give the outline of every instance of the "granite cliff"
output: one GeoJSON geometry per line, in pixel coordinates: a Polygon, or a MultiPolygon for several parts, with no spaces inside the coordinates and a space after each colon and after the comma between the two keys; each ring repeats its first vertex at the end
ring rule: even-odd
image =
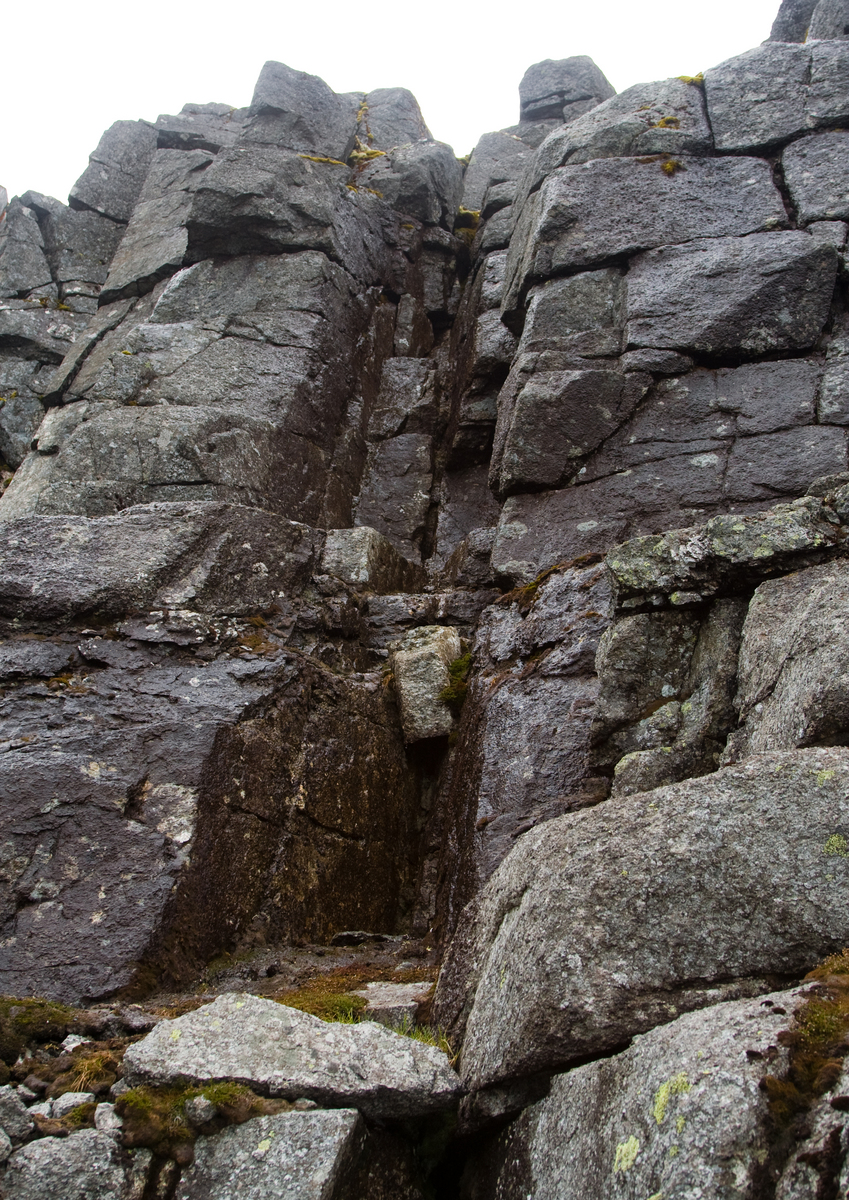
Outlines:
{"type": "Polygon", "coordinates": [[[783,0],[769,41],[700,75],[615,90],[589,57],[545,60],[524,74],[517,125],[484,135],[466,162],[432,138],[414,97],[402,88],[337,95],[317,77],[268,61],[247,109],[197,103],[155,121],[118,121],[106,131],[65,203],[30,191],[0,206],[0,1195],[153,1200],[247,1197],[692,1200],[809,1200],[849,1195],[849,922],[841,890],[849,870],[849,303],[849,3],[783,0]]]}

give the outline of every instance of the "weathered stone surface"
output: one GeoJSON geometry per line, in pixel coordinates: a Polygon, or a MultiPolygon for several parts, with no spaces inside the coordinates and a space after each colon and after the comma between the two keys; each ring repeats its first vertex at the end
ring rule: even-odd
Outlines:
{"type": "Polygon", "coordinates": [[[560,60],[547,59],[528,68],[519,85],[521,121],[535,121],[551,117],[569,121],[614,94],[614,89],[592,59],[582,55],[560,60]]]}
{"type": "Polygon", "coordinates": [[[155,124],[158,148],[188,151],[199,150],[217,153],[220,149],[234,145],[242,130],[247,113],[245,109],[237,110],[225,104],[189,104],[184,105],[179,115],[160,115],[155,124]]]}
{"type": "Polygon", "coordinates": [[[628,315],[627,336],[629,347],[666,348],[714,355],[734,351],[754,356],[780,349],[804,349],[814,344],[822,329],[829,311],[837,264],[836,251],[801,232],[757,233],[743,238],[718,237],[650,251],[636,258],[628,275],[628,315]]]}
{"type": "Polygon", "coordinates": [[[18,1095],[16,1090],[9,1085],[0,1087],[0,1126],[13,1142],[21,1142],[32,1132],[33,1123],[24,1104],[18,1095]]]}
{"type": "Polygon", "coordinates": [[[65,1092],[53,1101],[51,1115],[55,1118],[62,1118],[78,1106],[95,1102],[95,1094],[88,1091],[65,1092]]]}
{"type": "Polygon", "coordinates": [[[711,773],[718,767],[728,733],[736,722],[733,706],[741,631],[746,612],[745,600],[719,600],[706,615],[685,610],[627,616],[615,622],[602,639],[596,661],[600,687],[592,724],[593,761],[598,770],[613,774],[612,795],[642,793],[679,780],[711,773]]]}
{"type": "Polygon", "coordinates": [[[818,398],[817,409],[819,420],[825,423],[843,425],[849,424],[849,338],[844,335],[832,339],[828,347],[825,370],[818,398]]]}
{"type": "Polygon", "coordinates": [[[40,397],[47,389],[47,382],[52,370],[36,362],[13,358],[0,359],[0,396],[3,402],[0,406],[0,454],[13,470],[18,467],[28,452],[32,438],[45,414],[40,397]]]}
{"type": "Polygon", "coordinates": [[[503,132],[485,133],[473,150],[464,178],[462,201],[463,206],[472,211],[480,211],[484,206],[484,200],[490,188],[508,182],[517,184],[532,156],[530,147],[515,134],[503,132]]]}
{"type": "Polygon", "coordinates": [[[847,37],[847,19],[848,15],[845,0],[818,0],[812,15],[808,35],[809,40],[830,39],[843,39],[847,37]]]}
{"type": "Polygon", "coordinates": [[[600,265],[613,257],[700,238],[717,238],[783,227],[787,222],[782,200],[772,181],[769,166],[758,159],[689,159],[683,169],[668,174],[660,161],[641,162],[634,159],[606,159],[554,170],[526,205],[511,244],[505,310],[515,310],[519,297],[530,283],[579,268],[600,265]],[[600,193],[606,197],[603,206],[597,203],[600,193]]]}
{"type": "Polygon", "coordinates": [[[812,15],[818,0],[782,0],[778,13],[773,23],[769,40],[783,42],[805,42],[806,36],[812,15]]]}
{"type": "Polygon", "coordinates": [[[426,626],[410,633],[402,641],[392,656],[392,667],[400,708],[405,740],[409,743],[428,738],[447,735],[453,727],[453,715],[450,707],[441,697],[442,692],[450,683],[449,665],[461,655],[461,643],[456,629],[444,626],[426,626]]]}
{"type": "Polygon", "coordinates": [[[440,225],[449,231],[453,226],[463,187],[463,171],[450,146],[429,140],[421,140],[392,148],[382,156],[367,163],[358,178],[358,186],[375,189],[383,199],[400,212],[430,225],[440,225]]]}
{"type": "Polygon", "coordinates": [[[53,281],[44,251],[43,239],[35,214],[18,199],[14,198],[6,210],[0,225],[0,297],[6,298],[23,297],[35,290],[49,288],[53,281]]]}
{"type": "Polygon", "coordinates": [[[34,1141],[15,1152],[9,1161],[3,1181],[4,1195],[9,1200],[39,1200],[46,1196],[61,1196],[65,1200],[141,1200],[144,1191],[151,1160],[150,1150],[137,1150],[129,1153],[120,1150],[113,1139],[97,1130],[82,1130],[65,1138],[47,1137],[34,1141]]]}
{"type": "Polygon", "coordinates": [[[92,211],[69,208],[50,197],[27,191],[22,198],[37,215],[44,240],[45,252],[55,281],[60,284],[65,301],[98,297],[100,287],[105,281],[111,260],[124,232],[124,225],[92,211]]]}
{"type": "Polygon", "coordinates": [[[437,1017],[458,1032],[466,1025],[460,1072],[467,1086],[480,1087],[554,1068],[609,1050],[680,1012],[730,997],[719,980],[745,981],[768,972],[787,975],[803,972],[846,939],[833,905],[834,878],[844,860],[827,855],[826,844],[848,821],[849,752],[842,748],[768,753],[703,778],[620,799],[548,823],[526,835],[467,912],[437,988],[437,1017]]]}
{"type": "Polygon", "coordinates": [[[306,527],[254,509],[221,505],[177,503],[137,507],[114,517],[91,519],[75,517],[26,518],[2,525],[2,612],[41,619],[101,612],[110,615],[149,608],[187,608],[202,612],[249,612],[268,605],[274,597],[297,591],[313,571],[322,538],[306,527]],[[69,570],[68,545],[75,546],[74,570],[69,570]]]}
{"type": "Polygon", "coordinates": [[[718,151],[760,151],[812,129],[845,118],[849,107],[845,86],[849,63],[849,49],[843,41],[814,42],[804,45],[771,40],[705,73],[704,84],[708,113],[718,151]]]}
{"type": "Polygon", "coordinates": [[[425,531],[425,524],[430,507],[430,494],[433,483],[433,441],[427,434],[405,433],[370,446],[356,513],[356,523],[372,527],[384,534],[404,556],[412,558],[421,544],[425,531]]]}
{"type": "Polygon", "coordinates": [[[380,389],[369,420],[368,435],[370,440],[377,441],[403,434],[421,433],[430,434],[435,432],[439,409],[434,366],[428,359],[390,358],[384,364],[381,376],[380,389]]]}
{"type": "Polygon", "coordinates": [[[531,177],[525,181],[525,186],[535,187],[552,171],[568,163],[584,163],[594,159],[646,155],[703,155],[711,153],[713,142],[706,116],[702,89],[676,79],[670,79],[658,83],[638,84],[611,98],[562,128],[554,130],[539,148],[531,177]]]}
{"type": "Polygon", "coordinates": [[[214,1138],[205,1138],[197,1143],[194,1162],[182,1175],[175,1194],[178,1200],[228,1200],[236,1194],[249,1200],[332,1200],[343,1195],[346,1178],[350,1175],[366,1136],[362,1120],[356,1111],[343,1109],[338,1111],[286,1113],[254,1119],[241,1126],[230,1127],[214,1138]]]}
{"type": "Polygon", "coordinates": [[[614,268],[577,274],[565,279],[551,280],[529,291],[527,310],[518,353],[552,350],[571,351],[575,354],[617,352],[618,344],[614,338],[609,346],[598,337],[599,345],[593,346],[590,337],[579,338],[574,335],[603,330],[611,330],[622,324],[624,315],[625,284],[621,272],[614,268]]]}
{"type": "Polygon", "coordinates": [[[844,561],[817,566],[760,584],[749,606],[740,652],[737,705],[741,728],[731,736],[726,761],[736,761],[749,754],[816,744],[844,744],[849,737],[849,688],[842,636],[849,599],[849,569],[844,561]]]}
{"type": "Polygon", "coordinates": [[[619,602],[643,601],[656,594],[708,597],[736,580],[737,584],[805,566],[839,545],[840,533],[837,515],[814,495],[757,514],[745,516],[725,515],[713,518],[702,527],[669,531],[660,535],[637,538],[612,550],[607,560],[615,580],[619,602]]]}
{"type": "Polygon", "coordinates": [[[241,145],[221,151],[195,191],[188,219],[190,261],[218,255],[275,254],[295,249],[318,249],[344,266],[366,284],[382,282],[392,253],[385,240],[391,235],[386,207],[364,190],[352,191],[346,187],[349,171],[341,164],[321,162],[276,145],[241,145]]]}
{"type": "Polygon", "coordinates": [[[364,98],[366,110],[360,120],[360,141],[369,147],[385,151],[400,145],[424,139],[432,140],[415,96],[407,89],[397,87],[373,89],[364,98]]]}
{"type": "Polygon", "coordinates": [[[89,165],[71,189],[69,200],[71,207],[79,209],[91,209],[117,221],[128,222],[140,193],[156,147],[157,140],[155,128],[146,121],[116,121],[104,134],[90,158],[89,165]]]}
{"type": "Polygon", "coordinates": [[[849,219],[849,133],[831,132],[800,139],[789,146],[782,155],[782,165],[787,183],[801,223],[807,224],[811,221],[849,219]]]}
{"type": "Polygon", "coordinates": [[[374,530],[364,526],[352,529],[333,530],[328,532],[321,560],[321,571],[342,580],[356,590],[384,594],[401,591],[415,591],[423,581],[421,568],[403,558],[386,538],[374,530]]]}
{"type": "Polygon", "coordinates": [[[205,150],[186,151],[173,149],[157,149],[130,222],[112,261],[101,296],[103,303],[149,291],[156,282],[179,269],[183,264],[188,242],[186,225],[194,191],[207,166],[213,161],[213,155],[205,150]]]}
{"type": "Polygon", "coordinates": [[[77,335],[85,327],[86,319],[70,311],[57,311],[55,303],[42,305],[36,300],[29,298],[23,300],[13,299],[0,300],[0,354],[6,353],[11,357],[57,365],[72,348],[77,335]]]}
{"type": "Polygon", "coordinates": [[[356,1107],[368,1117],[397,1119],[445,1110],[457,1104],[462,1090],[441,1050],[390,1032],[373,1022],[351,1025],[332,1024],[277,1003],[247,995],[225,994],[212,1003],[173,1021],[163,1021],[142,1041],[133,1045],[125,1058],[125,1078],[138,1082],[208,1082],[227,1078],[247,1083],[270,1095],[293,1099],[305,1097],[327,1105],[356,1107]]]}
{"type": "Polygon", "coordinates": [[[373,982],[354,993],[366,1000],[366,1007],[363,1011],[364,1018],[392,1027],[401,1027],[414,1025],[417,1010],[420,1004],[427,999],[431,985],[373,982]]]}
{"type": "Polygon", "coordinates": [[[355,129],[355,109],[344,97],[338,96],[320,78],[291,68],[282,63],[268,60],[263,67],[254,90],[244,141],[269,142],[286,149],[304,151],[345,161],[352,148],[355,129]]]}
{"type": "MultiPolygon", "coordinates": [[[[701,1195],[743,1197],[758,1178],[758,1166],[770,1153],[768,1102],[760,1084],[766,1074],[777,1075],[786,1067],[786,1051],[780,1047],[779,1034],[787,1029],[806,992],[802,988],[757,998],[733,1001],[681,1016],[670,1024],[637,1038],[626,1052],[555,1077],[548,1097],[529,1108],[478,1164],[483,1177],[489,1174],[487,1194],[502,1200],[523,1200],[529,1193],[539,1200],[579,1195],[594,1200],[604,1197],[701,1195]]],[[[834,1123],[842,1123],[843,1115],[832,1111],[834,1123]]]]}

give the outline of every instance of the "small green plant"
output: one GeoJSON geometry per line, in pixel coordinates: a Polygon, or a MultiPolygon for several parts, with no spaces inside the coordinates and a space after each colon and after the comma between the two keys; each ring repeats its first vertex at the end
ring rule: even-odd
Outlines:
{"type": "Polygon", "coordinates": [[[439,692],[439,699],[449,707],[455,716],[459,716],[465,702],[468,690],[467,678],[471,667],[471,654],[466,652],[451,662],[448,667],[449,683],[439,692]]]}

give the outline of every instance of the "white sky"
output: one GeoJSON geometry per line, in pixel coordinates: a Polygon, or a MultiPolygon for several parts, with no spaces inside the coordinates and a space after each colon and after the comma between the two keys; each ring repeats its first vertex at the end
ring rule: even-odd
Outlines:
{"type": "Polygon", "coordinates": [[[178,112],[185,102],[223,101],[237,107],[248,105],[262,62],[273,58],[322,77],[338,92],[404,85],[415,93],[434,136],[452,145],[459,156],[469,151],[481,134],[518,121],[518,84],[527,66],[540,60],[589,53],[619,91],[633,84],[704,70],[767,39],[780,0],[640,0],[527,0],[511,4],[410,0],[213,0],[146,0],[132,5],[123,0],[5,0],[1,27],[3,115],[0,122],[0,181],[13,196],[30,188],[65,199],[104,130],[114,121],[178,112]]]}

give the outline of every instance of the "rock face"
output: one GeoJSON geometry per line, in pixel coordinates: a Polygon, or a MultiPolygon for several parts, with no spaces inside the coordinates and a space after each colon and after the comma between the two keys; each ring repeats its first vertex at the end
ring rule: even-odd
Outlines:
{"type": "MultiPolygon", "coordinates": [[[[194,103],[154,121],[118,120],[103,136],[66,204],[32,191],[0,203],[0,991],[0,1034],[29,997],[76,1004],[169,996],[158,1011],[179,1012],[126,1053],[126,1080],[171,1096],[190,1084],[251,1084],[266,1107],[238,1126],[207,1096],[191,1095],[197,1157],[177,1141],[128,1157],[119,1109],[84,1071],[53,1092],[53,1042],[0,1041],[0,1192],[154,1197],[295,1194],[369,1200],[547,1195],[666,1197],[696,1190],[800,1200],[846,1191],[842,1029],[779,1139],[758,1082],[795,1065],[799,978],[849,941],[838,893],[847,850],[846,548],[849,543],[849,314],[847,310],[849,15],[844,0],[783,0],[769,41],[700,75],[639,84],[617,95],[590,58],[545,59],[523,76],[517,125],[483,135],[467,162],[432,137],[413,95],[399,87],[336,95],[321,79],[272,60],[263,66],[249,107],[194,103]],[[308,941],[319,964],[341,948],[337,937],[412,939],[402,978],[339,978],[383,1020],[426,1018],[449,1031],[463,1083],[436,1049],[369,1023],[329,1026],[264,999],[228,995],[187,1013],[174,989],[211,987],[219,955],[258,986],[308,941]],[[691,1059],[716,1054],[715,1091],[691,1059]],[[443,962],[435,999],[415,990],[443,962]],[[62,1117],[62,1093],[95,1098],[62,1117]]],[[[827,975],[810,1002],[833,1003],[827,975]]]]}

